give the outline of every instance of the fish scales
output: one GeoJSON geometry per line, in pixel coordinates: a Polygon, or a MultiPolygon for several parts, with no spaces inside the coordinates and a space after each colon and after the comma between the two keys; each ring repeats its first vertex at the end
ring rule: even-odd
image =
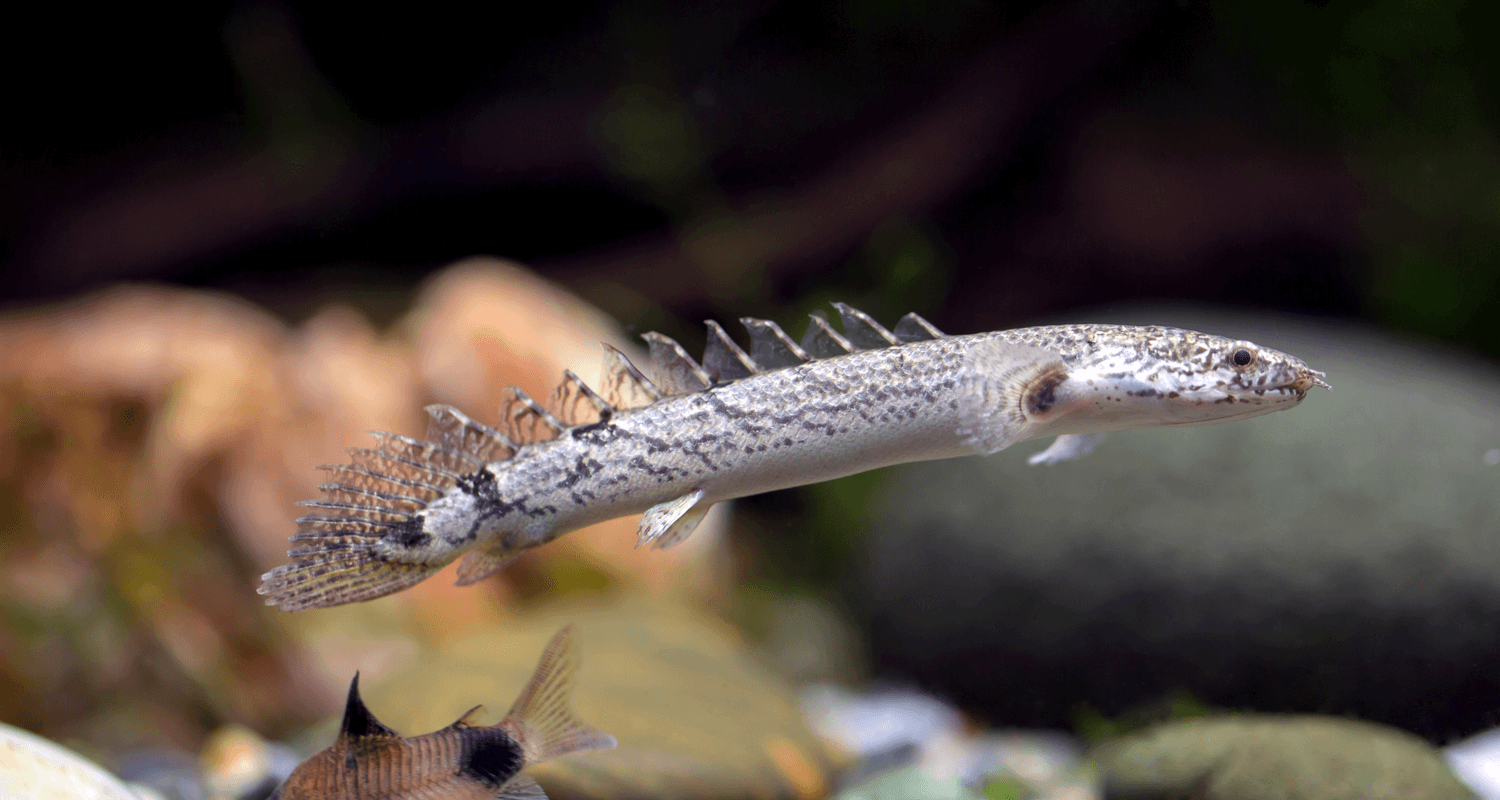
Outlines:
{"type": "Polygon", "coordinates": [[[782,371],[766,373],[622,413],[610,422],[536,445],[533,453],[494,465],[500,496],[524,497],[525,512],[538,516],[538,534],[551,515],[565,515],[585,524],[638,512],[702,487],[708,502],[755,494],[902,462],[962,455],[964,445],[957,434],[956,365],[967,345],[961,340],[941,340],[806,364],[782,371]]]}
{"type": "Polygon", "coordinates": [[[1085,455],[1108,430],[1229,422],[1296,406],[1324,376],[1293,356],[1239,340],[1158,326],[1058,325],[948,337],[914,314],[903,319],[893,334],[853,308],[839,304],[844,333],[817,317],[799,346],[767,320],[745,320],[753,345],[746,354],[713,322],[702,365],[666,336],[647,334],[654,360],[649,376],[612,348],[609,399],[586,387],[570,372],[550,410],[516,390],[502,411],[502,428],[490,429],[447,407],[432,406],[433,425],[425,441],[383,434],[380,449],[356,452],[357,476],[347,467],[331,467],[347,483],[323,485],[327,500],[305,503],[318,510],[301,519],[290,564],[267,574],[261,590],[270,603],[292,610],[370,599],[410,586],[463,554],[459,583],[473,583],[501,569],[521,552],[588,524],[644,511],[638,542],[667,548],[687,537],[715,502],[914,461],[996,452],[1022,440],[1057,436],[1052,446],[1030,458],[1033,463],[1053,463],[1085,455]],[[632,408],[622,398],[647,398],[632,408]]]}

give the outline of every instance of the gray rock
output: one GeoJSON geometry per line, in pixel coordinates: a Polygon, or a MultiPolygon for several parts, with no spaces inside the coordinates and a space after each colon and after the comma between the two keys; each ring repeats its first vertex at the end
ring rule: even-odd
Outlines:
{"type": "Polygon", "coordinates": [[[1103,747],[1097,755],[1105,800],[1288,800],[1473,800],[1474,794],[1457,779],[1437,751],[1418,738],[1383,726],[1336,718],[1248,716],[1178,721],[1126,737],[1103,747]]]}
{"type": "Polygon", "coordinates": [[[1025,457],[1048,443],[1026,443],[989,458],[932,462],[896,469],[881,489],[860,590],[877,662],[1010,724],[1059,725],[1080,700],[1112,713],[1181,688],[1217,705],[1263,709],[1351,712],[1443,738],[1485,727],[1500,705],[1500,471],[1500,380],[1494,365],[1346,325],[1165,309],[1089,316],[1082,321],[1159,322],[1245,338],[1296,354],[1327,373],[1334,392],[1318,392],[1294,410],[1226,425],[1113,433],[1090,457],[1050,467],[1029,467],[1025,457]]]}

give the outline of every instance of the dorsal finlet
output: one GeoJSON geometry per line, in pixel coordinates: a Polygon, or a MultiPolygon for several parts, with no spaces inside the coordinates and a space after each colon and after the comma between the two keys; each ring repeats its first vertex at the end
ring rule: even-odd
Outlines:
{"type": "Polygon", "coordinates": [[[430,416],[426,439],[449,449],[470,454],[486,462],[499,461],[510,457],[518,446],[501,432],[470,419],[460,411],[448,405],[434,404],[424,408],[430,416]]]}
{"type": "Polygon", "coordinates": [[[556,415],[565,425],[572,426],[610,421],[617,409],[592,389],[573,371],[565,369],[563,381],[555,388],[550,405],[556,410],[556,415]],[[587,401],[587,407],[580,408],[587,401]]]}
{"type": "Polygon", "coordinates": [[[843,336],[833,329],[825,319],[816,315],[810,315],[810,324],[802,339],[801,346],[813,359],[830,358],[855,352],[856,348],[843,336]]]}
{"type": "Polygon", "coordinates": [[[678,342],[658,332],[648,332],[641,337],[648,343],[650,356],[656,375],[656,384],[665,394],[674,395],[690,393],[707,389],[712,383],[709,376],[678,342]]]}
{"type": "Polygon", "coordinates": [[[708,330],[707,341],[702,364],[704,370],[714,383],[725,383],[747,377],[761,371],[757,363],[736,344],[716,321],[706,319],[705,324],[708,330]]]}
{"type": "Polygon", "coordinates": [[[565,426],[553,414],[518,387],[507,387],[515,401],[521,405],[513,408],[511,413],[514,418],[527,413],[533,414],[548,427],[558,431],[562,430],[565,426]]]}
{"type": "Polygon", "coordinates": [[[947,336],[921,316],[913,312],[902,317],[895,327],[893,332],[897,340],[902,343],[906,343],[944,338],[947,336]]]}
{"type": "Polygon", "coordinates": [[[601,343],[605,356],[603,387],[613,406],[617,408],[631,408],[637,405],[631,395],[637,392],[643,395],[648,403],[658,402],[664,397],[663,392],[655,383],[637,368],[623,352],[608,343],[601,343]]]}
{"type": "Polygon", "coordinates": [[[500,421],[506,428],[509,439],[520,445],[531,444],[557,436],[567,427],[549,411],[518,387],[510,386],[505,389],[500,409],[500,421]],[[539,426],[546,430],[538,430],[539,426]]]}
{"type": "Polygon", "coordinates": [[[340,730],[340,738],[359,739],[375,736],[382,737],[400,737],[397,733],[379,722],[363,703],[358,690],[359,675],[357,672],[351,682],[340,730]]]}
{"type": "Polygon", "coordinates": [[[845,338],[858,349],[865,350],[881,349],[900,344],[896,337],[867,314],[841,302],[831,303],[840,314],[845,338]]]}
{"type": "Polygon", "coordinates": [[[747,328],[751,343],[751,359],[763,369],[775,369],[795,366],[811,360],[810,355],[797,344],[774,322],[767,320],[745,317],[739,321],[747,328]]]}

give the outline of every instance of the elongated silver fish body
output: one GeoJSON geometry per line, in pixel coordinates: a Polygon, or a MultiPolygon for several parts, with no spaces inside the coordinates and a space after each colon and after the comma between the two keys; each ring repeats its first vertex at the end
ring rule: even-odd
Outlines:
{"type": "Polygon", "coordinates": [[[649,333],[654,365],[649,378],[615,350],[604,396],[594,392],[570,373],[548,408],[515,391],[502,410],[502,429],[488,428],[445,406],[430,407],[433,422],[424,441],[382,433],[380,448],[354,451],[353,464],[327,467],[337,478],[301,520],[290,564],[267,574],[261,590],[270,603],[292,610],[370,599],[410,586],[463,554],[459,583],[480,581],[527,549],[592,523],[644,511],[639,542],[666,548],[688,536],[714,502],[833,478],[899,463],[995,452],[1019,441],[1056,435],[1059,440],[1031,461],[1052,464],[1090,451],[1104,431],[1225,422],[1294,407],[1324,376],[1294,357],[1245,342],[1172,328],[1095,325],[1051,326],[946,337],[918,316],[908,315],[892,333],[854,309],[836,303],[843,319],[842,335],[818,317],[799,345],[773,323],[748,319],[752,348],[746,354],[714,323],[701,366],[670,339],[649,333]]]}

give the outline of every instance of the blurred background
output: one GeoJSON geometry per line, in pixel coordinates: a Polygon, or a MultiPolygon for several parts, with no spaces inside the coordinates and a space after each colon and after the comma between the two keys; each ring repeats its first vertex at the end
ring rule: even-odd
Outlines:
{"type": "MultiPolygon", "coordinates": [[[[1441,746],[1493,726],[1500,715],[1500,544],[1500,102],[1499,9],[1465,2],[836,0],[681,3],[620,0],[526,6],[425,4],[390,12],[290,2],[203,3],[171,10],[29,4],[1,32],[10,122],[0,143],[0,718],[140,775],[264,736],[302,754],[326,743],[348,677],[362,669],[374,713],[410,735],[445,724],[475,702],[503,710],[554,624],[578,619],[594,689],[583,706],[629,727],[631,697],[672,696],[662,642],[715,652],[719,668],[764,692],[717,746],[694,762],[701,785],[819,797],[842,768],[886,746],[850,729],[849,705],[898,685],[946,701],[952,730],[1044,729],[1089,742],[1148,721],[1210,709],[1324,713],[1389,723],[1441,746]],[[453,589],[450,570],[403,595],[352,608],[287,615],[260,606],[258,574],[281,562],[299,500],[315,496],[319,472],[373,428],[420,435],[423,404],[445,401],[488,423],[506,384],[544,398],[565,367],[598,375],[597,340],[625,345],[656,329],[701,352],[703,319],[771,318],[793,332],[830,300],[844,300],[888,323],[913,310],[954,334],[1064,320],[1175,324],[1251,339],[1307,358],[1336,388],[1292,412],[1219,428],[1121,434],[1080,463],[1030,470],[1019,453],[865,475],[737,502],[679,552],[634,552],[632,519],[569,535],[480,587],[453,589]],[[631,663],[644,683],[604,684],[631,663]]],[[[654,723],[700,734],[722,721],[708,690],[654,723]]],[[[559,767],[554,793],[598,791],[559,767]]],[[[682,753],[642,732],[637,751],[682,753]]]]}

